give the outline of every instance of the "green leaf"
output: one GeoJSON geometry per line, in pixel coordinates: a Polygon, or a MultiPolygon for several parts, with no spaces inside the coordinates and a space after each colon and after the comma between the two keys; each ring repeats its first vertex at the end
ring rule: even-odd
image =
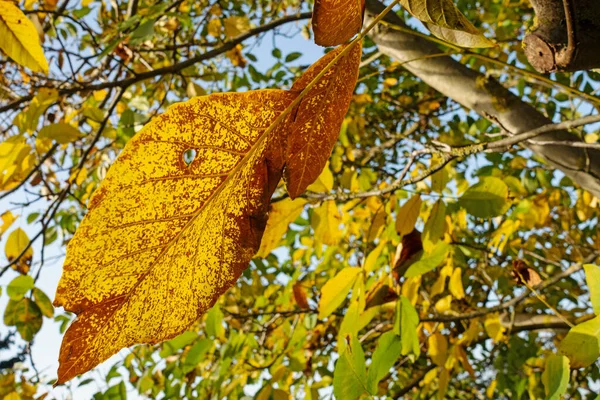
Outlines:
{"type": "Polygon", "coordinates": [[[545,389],[547,400],[560,400],[562,395],[566,392],[568,386],[570,374],[569,360],[567,357],[558,355],[550,355],[547,360],[545,369],[542,375],[542,379],[545,389]]]}
{"type": "Polygon", "coordinates": [[[319,305],[319,319],[325,318],[338,308],[346,298],[353,285],[356,278],[361,270],[360,268],[348,267],[340,271],[335,277],[331,279],[322,287],[319,305]]]}
{"type": "Polygon", "coordinates": [[[130,36],[130,44],[138,44],[143,42],[149,38],[154,35],[154,28],[155,20],[149,20],[140,25],[138,28],[134,30],[130,36]]]}
{"type": "Polygon", "coordinates": [[[597,266],[592,264],[588,264],[584,266],[587,284],[589,288],[590,292],[590,300],[592,304],[595,315],[600,315],[600,268],[597,266]]]}
{"type": "Polygon", "coordinates": [[[356,337],[347,336],[345,349],[341,354],[336,364],[334,372],[333,381],[334,393],[337,399],[354,400],[358,398],[363,394],[367,393],[367,381],[365,361],[365,356],[359,341],[356,337]]]}
{"type": "Polygon", "coordinates": [[[197,332],[189,331],[185,331],[185,332],[170,340],[164,343],[162,349],[159,354],[161,358],[165,358],[169,356],[174,354],[186,346],[192,343],[198,336],[197,332]]]}
{"type": "Polygon", "coordinates": [[[54,315],[54,308],[51,301],[45,293],[41,290],[37,288],[33,288],[33,298],[35,302],[40,309],[42,314],[51,319],[54,315]]]}
{"type": "Polygon", "coordinates": [[[401,340],[401,354],[406,355],[412,353],[418,357],[420,354],[420,347],[417,332],[417,327],[419,323],[419,318],[416,310],[407,297],[401,296],[397,302],[396,311],[396,317],[394,325],[394,330],[395,334],[400,336],[401,340]]]}
{"type": "Polygon", "coordinates": [[[205,354],[209,351],[215,341],[206,338],[198,341],[193,345],[187,354],[184,360],[183,367],[183,372],[186,374],[194,369],[197,364],[201,361],[205,354]]]}
{"type": "Polygon", "coordinates": [[[40,329],[43,323],[41,311],[37,305],[29,298],[23,298],[19,301],[9,300],[4,315],[4,323],[8,326],[15,326],[23,339],[27,341],[31,341],[35,335],[40,329]]]}
{"type": "Polygon", "coordinates": [[[481,34],[477,28],[461,13],[452,0],[401,0],[401,4],[406,8],[408,12],[416,18],[422,21],[434,35],[448,42],[464,47],[493,47],[494,43],[481,34]]]}
{"type": "Polygon", "coordinates": [[[207,314],[206,320],[205,327],[206,334],[210,337],[215,338],[223,338],[225,331],[222,323],[224,316],[218,304],[214,305],[207,314]]]}
{"type": "Polygon", "coordinates": [[[420,259],[410,266],[406,272],[405,277],[409,278],[424,274],[434,269],[444,261],[451,248],[451,246],[445,242],[439,241],[428,255],[426,252],[422,254],[420,259]]]}
{"type": "Polygon", "coordinates": [[[31,276],[27,275],[20,275],[15,278],[8,284],[7,289],[7,293],[10,299],[17,301],[22,299],[26,293],[30,290],[34,288],[34,280],[31,276]]]}
{"type": "Polygon", "coordinates": [[[484,177],[476,184],[468,189],[460,198],[458,204],[470,214],[480,218],[491,218],[502,214],[508,209],[508,188],[506,184],[498,178],[492,177],[484,177]]]}
{"type": "Polygon", "coordinates": [[[559,351],[564,355],[568,357],[571,363],[571,368],[584,368],[590,365],[596,361],[600,355],[600,316],[579,324],[569,330],[568,334],[562,341],[559,346],[559,351]]]}
{"type": "Polygon", "coordinates": [[[285,62],[292,62],[296,60],[302,56],[302,53],[298,52],[293,52],[289,54],[288,54],[285,59],[285,62]]]}
{"type": "Polygon", "coordinates": [[[44,126],[40,131],[38,135],[38,139],[49,139],[54,140],[60,144],[67,144],[72,142],[80,138],[81,134],[79,130],[71,125],[66,123],[55,123],[50,125],[44,126]]]}
{"type": "Polygon", "coordinates": [[[377,347],[372,357],[372,361],[368,371],[367,383],[369,392],[374,395],[378,393],[378,384],[389,371],[401,354],[401,341],[399,336],[394,331],[389,331],[380,336],[377,347]]]}

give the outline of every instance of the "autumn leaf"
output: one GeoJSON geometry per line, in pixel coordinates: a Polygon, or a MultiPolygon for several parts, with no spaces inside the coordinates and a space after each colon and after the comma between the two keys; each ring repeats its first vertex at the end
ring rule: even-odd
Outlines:
{"type": "Polygon", "coordinates": [[[260,248],[256,256],[263,258],[267,257],[276,247],[287,230],[290,223],[294,222],[302,212],[307,201],[302,198],[293,200],[287,198],[280,201],[273,203],[269,212],[267,225],[262,240],[260,248]]]}
{"type": "Polygon", "coordinates": [[[0,48],[10,57],[18,63],[30,69],[34,72],[41,72],[48,73],[49,67],[41,46],[39,41],[39,37],[35,26],[12,1],[0,0],[0,48]]]}
{"type": "Polygon", "coordinates": [[[293,291],[294,299],[297,305],[302,309],[310,309],[310,305],[309,305],[306,293],[301,282],[296,282],[293,286],[293,291]]]}
{"type": "Polygon", "coordinates": [[[335,46],[343,44],[360,31],[363,23],[363,17],[365,2],[364,0],[315,0],[312,22],[312,25],[315,37],[315,43],[322,46],[335,46]]]}
{"type": "Polygon", "coordinates": [[[312,216],[311,223],[314,230],[314,236],[317,242],[331,246],[338,244],[342,237],[342,232],[339,227],[342,219],[336,203],[332,200],[328,200],[315,209],[312,216]]]}
{"type": "Polygon", "coordinates": [[[63,122],[60,122],[45,126],[41,129],[38,135],[37,139],[48,139],[57,141],[60,144],[67,144],[72,142],[76,140],[82,136],[79,130],[71,125],[63,122]]]}
{"type": "Polygon", "coordinates": [[[526,285],[532,287],[537,285],[542,282],[540,275],[533,269],[529,267],[524,261],[520,260],[513,260],[513,266],[512,275],[518,285],[526,285]]]}
{"type": "Polygon", "coordinates": [[[29,245],[30,239],[24,230],[20,228],[17,228],[9,234],[8,238],[5,245],[5,254],[8,261],[14,263],[15,269],[23,274],[27,274],[30,268],[33,255],[33,248],[29,245]]]}
{"type": "Polygon", "coordinates": [[[361,270],[359,268],[347,267],[342,270],[334,277],[328,281],[322,288],[321,292],[321,296],[319,304],[319,318],[322,319],[327,317],[337,309],[346,298],[355,281],[361,270]]]}
{"type": "Polygon", "coordinates": [[[5,211],[0,217],[2,224],[0,227],[0,237],[7,231],[14,222],[16,218],[12,213],[11,211],[5,211]]]}
{"type": "Polygon", "coordinates": [[[393,267],[393,274],[396,281],[403,277],[409,267],[421,258],[423,254],[423,245],[421,237],[421,232],[414,228],[410,233],[403,236],[401,242],[398,246],[392,263],[393,267]]]}
{"type": "MultiPolygon", "coordinates": [[[[307,93],[295,112],[295,120],[292,125],[286,148],[286,164],[284,176],[288,192],[291,198],[296,198],[305,191],[307,187],[319,177],[331,154],[334,145],[339,135],[341,125],[347,112],[358,77],[358,72],[362,51],[361,43],[357,43],[331,67],[325,73],[307,93]]],[[[290,91],[299,93],[341,52],[347,47],[344,46],[330,52],[315,63],[295,83],[290,91]]]]}
{"type": "Polygon", "coordinates": [[[434,35],[449,42],[464,47],[491,47],[495,44],[481,34],[477,28],[461,13],[452,0],[401,0],[400,2],[407,11],[416,18],[423,22],[434,35]]]}
{"type": "Polygon", "coordinates": [[[417,194],[409,199],[398,211],[397,215],[396,224],[396,229],[399,234],[403,236],[410,234],[414,229],[419,215],[422,202],[421,198],[419,194],[417,194]]]}
{"type": "Polygon", "coordinates": [[[89,370],[121,349],[137,343],[157,343],[174,337],[186,330],[204,312],[212,307],[219,295],[233,285],[259,247],[267,216],[268,202],[280,179],[284,162],[279,129],[268,129],[295,97],[287,92],[276,90],[222,94],[196,98],[176,105],[150,123],[129,142],[90,201],[88,213],[68,246],[63,275],[59,284],[54,304],[79,315],[64,336],[59,358],[58,385],[89,370]],[[187,163],[183,154],[192,151],[194,159],[187,163]]]}

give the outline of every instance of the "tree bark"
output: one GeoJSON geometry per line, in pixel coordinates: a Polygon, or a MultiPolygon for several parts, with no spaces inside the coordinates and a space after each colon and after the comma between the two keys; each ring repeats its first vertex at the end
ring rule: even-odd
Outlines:
{"type": "MultiPolygon", "coordinates": [[[[513,94],[497,82],[447,56],[441,57],[426,57],[442,52],[437,46],[423,38],[381,24],[370,32],[370,37],[378,46],[380,51],[399,62],[404,63],[405,68],[433,88],[467,108],[471,109],[509,133],[515,135],[553,122],[548,118],[513,94]]],[[[573,146],[566,144],[556,144],[556,142],[581,142],[581,137],[566,131],[557,131],[542,135],[525,143],[527,147],[544,158],[548,163],[562,171],[581,187],[600,198],[600,150],[573,146]],[[539,145],[534,142],[553,142],[554,144],[539,145]]],[[[370,20],[384,9],[384,5],[378,0],[367,0],[366,18],[370,20]]],[[[406,26],[399,16],[389,13],[384,20],[393,25],[406,26]]]]}
{"type": "Polygon", "coordinates": [[[525,54],[533,67],[540,72],[545,73],[557,71],[575,71],[596,68],[600,66],[600,4],[599,0],[531,0],[536,16],[537,21],[535,29],[524,38],[523,42],[525,54]]]}

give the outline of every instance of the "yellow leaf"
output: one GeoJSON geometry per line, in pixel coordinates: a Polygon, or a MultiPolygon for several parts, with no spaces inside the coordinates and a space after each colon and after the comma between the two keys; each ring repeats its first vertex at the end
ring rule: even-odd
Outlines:
{"type": "Polygon", "coordinates": [[[346,267],[337,274],[336,276],[325,283],[321,290],[321,297],[319,303],[319,319],[325,318],[338,308],[346,298],[356,279],[361,270],[360,268],[346,267]]]}
{"type": "Polygon", "coordinates": [[[59,123],[56,123],[49,125],[43,127],[40,131],[37,138],[41,140],[48,139],[54,140],[60,144],[67,144],[72,142],[76,140],[82,136],[79,130],[71,125],[63,122],[59,123]]]}
{"type": "Polygon", "coordinates": [[[445,290],[445,286],[446,278],[450,276],[452,272],[453,268],[450,262],[441,269],[439,276],[433,285],[430,291],[430,295],[433,297],[441,293],[445,290]]]}
{"type": "Polygon", "coordinates": [[[40,88],[30,103],[26,110],[18,114],[17,115],[14,120],[14,124],[19,127],[20,133],[32,132],[36,131],[40,117],[44,114],[48,107],[58,100],[60,96],[58,90],[54,89],[40,88]]]}
{"type": "Polygon", "coordinates": [[[13,136],[0,143],[0,190],[8,190],[20,183],[27,175],[33,166],[35,160],[29,157],[32,150],[31,146],[25,142],[25,138],[21,136],[13,136]]]}
{"type": "Polygon", "coordinates": [[[0,237],[3,235],[14,222],[16,218],[12,213],[11,211],[5,211],[0,217],[1,218],[3,223],[1,227],[0,228],[0,237]]]}
{"type": "Polygon", "coordinates": [[[329,192],[333,189],[334,180],[333,175],[329,167],[329,162],[328,160],[323,170],[315,182],[308,186],[307,190],[314,192],[320,193],[324,193],[329,192]]]}
{"type": "Polygon", "coordinates": [[[453,272],[450,279],[449,286],[449,290],[452,295],[457,299],[461,299],[465,297],[464,290],[462,282],[462,272],[461,268],[456,268],[453,272]]]}
{"type": "Polygon", "coordinates": [[[77,185],[81,185],[87,176],[87,168],[83,167],[82,168],[75,170],[71,175],[69,179],[69,182],[73,183],[73,182],[77,185]]]}
{"type": "Polygon", "coordinates": [[[373,272],[376,266],[377,260],[381,254],[386,245],[386,241],[383,241],[377,245],[367,256],[364,263],[364,268],[367,273],[372,272],[373,272]]]}
{"type": "Polygon", "coordinates": [[[439,387],[437,395],[438,400],[442,400],[445,399],[448,386],[450,378],[450,372],[448,369],[444,368],[440,368],[441,372],[439,377],[438,384],[439,387]]]}
{"type": "Polygon", "coordinates": [[[399,234],[403,236],[408,234],[412,232],[419,216],[422,201],[419,194],[417,194],[410,199],[398,210],[396,222],[396,229],[399,234]]]}
{"type": "Polygon", "coordinates": [[[489,337],[495,341],[493,342],[499,342],[505,339],[505,329],[502,324],[499,317],[498,313],[494,313],[489,315],[485,320],[484,325],[486,331],[489,337]]]}
{"type": "Polygon", "coordinates": [[[428,354],[431,359],[435,364],[439,366],[443,366],[445,362],[447,357],[448,347],[448,343],[446,338],[441,333],[437,332],[429,336],[428,341],[428,354]]]}
{"type": "Polygon", "coordinates": [[[419,293],[419,289],[421,285],[422,275],[419,276],[408,278],[405,281],[402,286],[402,295],[408,299],[412,305],[416,305],[418,299],[419,293]]]}
{"type": "Polygon", "coordinates": [[[33,250],[31,246],[27,247],[30,243],[30,239],[24,230],[20,228],[16,228],[8,237],[5,247],[5,253],[9,262],[12,262],[18,258],[14,265],[16,270],[24,274],[28,273],[33,255],[33,250]]]}
{"type": "Polygon", "coordinates": [[[315,209],[314,209],[311,220],[311,226],[313,227],[315,239],[324,244],[332,246],[338,244],[342,237],[342,232],[339,227],[341,220],[341,216],[335,201],[331,200],[328,200],[315,209]]]}
{"type": "Polygon", "coordinates": [[[59,358],[58,385],[90,369],[125,347],[138,343],[157,343],[174,337],[183,332],[214,304],[217,298],[234,284],[258,249],[267,218],[268,202],[281,177],[283,169],[282,129],[269,128],[295,97],[287,92],[278,90],[263,90],[253,92],[216,94],[176,104],[164,114],[154,119],[129,141],[90,200],[88,212],[68,246],[63,275],[59,283],[54,304],[79,315],[64,335],[59,358]],[[191,151],[193,159],[185,158],[191,151]]]}
{"type": "Polygon", "coordinates": [[[290,223],[296,220],[303,210],[306,203],[306,199],[300,198],[293,200],[287,198],[283,200],[272,204],[271,209],[269,213],[267,225],[261,242],[261,246],[255,257],[266,258],[277,246],[282,237],[286,232],[290,223]]]}
{"type": "Polygon", "coordinates": [[[249,30],[250,28],[250,22],[247,16],[233,16],[232,17],[228,17],[223,20],[223,24],[226,38],[231,39],[236,37],[249,30]]]}
{"type": "Polygon", "coordinates": [[[18,63],[30,69],[34,72],[41,72],[48,73],[49,67],[40,44],[38,33],[34,25],[12,1],[0,0],[0,48],[11,58],[18,63]]]}
{"type": "Polygon", "coordinates": [[[398,80],[395,78],[386,78],[383,83],[385,87],[391,87],[396,85],[397,83],[398,85],[398,80]]]}
{"type": "Polygon", "coordinates": [[[446,204],[442,200],[438,200],[433,207],[424,228],[423,235],[423,247],[426,253],[430,253],[438,242],[439,242],[445,231],[446,204]]]}
{"type": "Polygon", "coordinates": [[[439,313],[443,313],[451,309],[452,297],[453,296],[449,295],[442,298],[436,302],[435,307],[435,308],[439,313]]]}
{"type": "Polygon", "coordinates": [[[469,324],[469,326],[466,332],[464,332],[462,336],[457,343],[463,345],[468,346],[474,341],[478,338],[481,331],[479,321],[476,319],[472,319],[469,324]]]}
{"type": "Polygon", "coordinates": [[[494,396],[494,393],[496,389],[498,381],[495,378],[490,384],[486,390],[486,396],[490,399],[496,398],[494,396]]]}
{"type": "Polygon", "coordinates": [[[214,37],[219,37],[222,27],[222,23],[220,19],[214,19],[210,20],[207,26],[207,30],[208,34],[214,37]]]}

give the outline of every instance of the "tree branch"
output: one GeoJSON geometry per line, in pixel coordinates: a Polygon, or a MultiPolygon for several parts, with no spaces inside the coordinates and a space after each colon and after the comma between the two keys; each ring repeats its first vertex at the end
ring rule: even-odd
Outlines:
{"type": "MultiPolygon", "coordinates": [[[[422,38],[404,31],[405,26],[402,20],[395,14],[389,14],[385,20],[388,24],[402,26],[402,31],[381,25],[369,35],[379,47],[380,51],[399,62],[415,60],[403,66],[433,88],[457,102],[481,115],[513,135],[527,132],[552,123],[549,119],[494,80],[487,78],[482,74],[469,68],[450,57],[425,57],[441,52],[437,46],[422,38]]],[[[527,147],[546,159],[553,166],[560,169],[581,187],[600,198],[600,150],[560,145],[538,145],[528,142],[527,147]]],[[[581,142],[579,137],[564,130],[540,135],[539,139],[543,141],[562,142],[581,142]]],[[[378,0],[367,0],[367,19],[379,12],[383,6],[378,0]]]]}
{"type": "MultiPolygon", "coordinates": [[[[250,30],[244,33],[216,48],[181,62],[165,67],[141,73],[125,79],[92,84],[88,83],[79,83],[59,90],[60,96],[70,95],[86,91],[95,91],[119,87],[120,88],[126,88],[139,82],[161,76],[178,72],[197,63],[211,59],[220,55],[234,48],[239,44],[250,38],[269,31],[287,23],[310,18],[312,13],[306,12],[298,14],[287,16],[250,30]]],[[[0,112],[15,109],[21,105],[33,99],[34,95],[30,95],[24,96],[15,101],[0,107],[0,112]]]]}

